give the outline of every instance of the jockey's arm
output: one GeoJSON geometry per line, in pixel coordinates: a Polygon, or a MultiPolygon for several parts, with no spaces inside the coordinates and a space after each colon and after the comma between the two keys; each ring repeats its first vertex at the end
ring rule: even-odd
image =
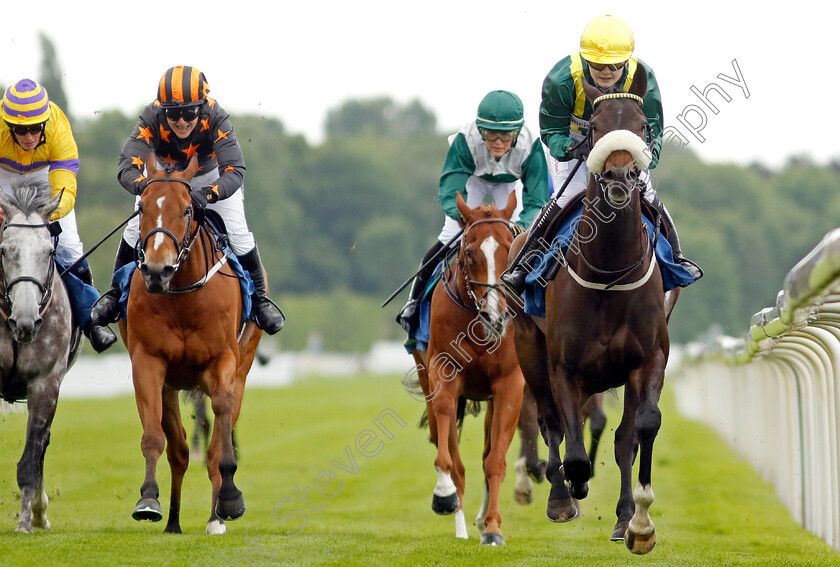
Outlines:
{"type": "Polygon", "coordinates": [[[545,205],[549,198],[548,170],[544,151],[540,139],[535,139],[530,153],[523,163],[522,168],[522,209],[517,223],[525,229],[530,225],[541,207],[545,205]]]}
{"type": "Polygon", "coordinates": [[[440,178],[438,200],[445,214],[454,220],[461,221],[461,216],[456,203],[456,195],[459,191],[466,200],[466,182],[475,171],[476,167],[465,137],[463,133],[458,133],[449,148],[440,178]]]}
{"type": "Polygon", "coordinates": [[[49,172],[50,194],[50,198],[62,192],[62,195],[59,204],[50,217],[50,221],[54,221],[66,216],[69,212],[73,210],[75,204],[77,187],[76,180],[76,175],[71,171],[64,169],[53,169],[49,172]]]}

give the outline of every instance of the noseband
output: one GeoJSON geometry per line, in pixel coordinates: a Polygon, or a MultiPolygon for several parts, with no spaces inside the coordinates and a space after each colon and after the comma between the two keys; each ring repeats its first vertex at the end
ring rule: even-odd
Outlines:
{"type": "MultiPolygon", "coordinates": [[[[49,303],[52,296],[52,288],[55,271],[55,250],[50,250],[48,273],[45,281],[43,282],[31,276],[20,276],[10,281],[6,281],[6,272],[4,264],[4,256],[0,252],[0,265],[3,269],[4,288],[3,298],[11,313],[12,305],[12,301],[10,295],[11,290],[16,284],[27,282],[35,284],[38,288],[41,294],[41,298],[39,302],[39,316],[43,315],[49,303]]],[[[44,228],[48,227],[48,223],[34,224],[10,223],[3,224],[3,230],[10,227],[17,228],[44,228]]]]}

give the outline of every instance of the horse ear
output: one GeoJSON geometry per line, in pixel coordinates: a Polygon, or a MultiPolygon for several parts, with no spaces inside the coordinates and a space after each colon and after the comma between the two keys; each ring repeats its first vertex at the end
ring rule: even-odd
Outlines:
{"type": "Polygon", "coordinates": [[[510,220],[517,205],[516,191],[511,191],[506,205],[502,211],[503,215],[506,220],[510,221],[510,220]]]}
{"type": "Polygon", "coordinates": [[[468,224],[472,217],[473,209],[467,206],[467,205],[460,191],[456,193],[456,201],[457,207],[463,218],[468,224]]]}
{"type": "Polygon", "coordinates": [[[587,99],[591,103],[602,94],[600,90],[586,81],[587,80],[583,79],[581,81],[583,89],[587,99]]]}
{"type": "Polygon", "coordinates": [[[51,215],[56,209],[59,206],[64,190],[63,188],[58,194],[48,200],[42,205],[37,210],[38,214],[46,221],[48,221],[51,215]]]}
{"type": "Polygon", "coordinates": [[[647,93],[647,74],[645,69],[640,65],[638,65],[632,82],[627,92],[643,98],[647,93]]]}
{"type": "Polygon", "coordinates": [[[189,162],[188,167],[184,171],[187,180],[190,180],[194,176],[198,169],[198,160],[196,155],[193,155],[189,162]]]}
{"type": "Polygon", "coordinates": [[[152,151],[147,155],[145,165],[146,167],[147,177],[151,177],[153,173],[156,173],[159,169],[156,157],[156,154],[152,151]]]}

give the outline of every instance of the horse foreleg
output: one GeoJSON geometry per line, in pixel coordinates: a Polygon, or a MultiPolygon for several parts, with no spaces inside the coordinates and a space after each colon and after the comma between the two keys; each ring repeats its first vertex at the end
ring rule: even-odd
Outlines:
{"type": "Polygon", "coordinates": [[[515,342],[517,354],[523,375],[536,403],[538,412],[538,423],[549,453],[545,471],[545,475],[551,485],[546,511],[547,518],[554,522],[567,522],[577,517],[579,511],[566,486],[559,451],[559,447],[563,440],[563,432],[550,384],[545,336],[533,322],[522,315],[516,319],[515,330],[515,342]]]}
{"type": "MultiPolygon", "coordinates": [[[[431,508],[436,514],[445,515],[461,512],[456,516],[456,537],[466,538],[466,523],[463,519],[463,512],[459,493],[458,480],[458,472],[455,468],[453,461],[451,446],[457,447],[458,439],[456,412],[456,399],[445,385],[428,404],[430,423],[430,427],[434,426],[433,440],[436,441],[437,453],[434,463],[438,478],[433,493],[431,508]]],[[[430,384],[435,383],[437,376],[433,374],[430,378],[430,384]]],[[[460,475],[463,479],[463,469],[460,475]]]]}
{"type": "Polygon", "coordinates": [[[590,478],[594,477],[597,450],[599,445],[600,439],[606,426],[606,416],[603,410],[603,393],[600,393],[592,395],[589,400],[584,404],[583,411],[584,418],[589,420],[589,425],[591,436],[590,448],[588,453],[591,466],[590,478]]]}
{"type": "Polygon", "coordinates": [[[629,523],[624,540],[628,549],[634,554],[645,554],[652,550],[656,542],[656,533],[648,511],[654,499],[651,483],[652,455],[654,442],[661,425],[661,413],[658,407],[658,403],[664,379],[665,356],[658,356],[644,368],[631,376],[631,384],[640,384],[640,402],[636,413],[635,424],[636,434],[639,441],[640,451],[638,482],[633,494],[635,505],[635,511],[629,523]]]}
{"type": "Polygon", "coordinates": [[[145,477],[140,491],[141,496],[131,515],[136,520],[161,521],[162,512],[159,500],[159,489],[156,479],[156,471],[157,463],[165,447],[166,439],[162,426],[163,405],[162,400],[162,391],[166,368],[165,363],[156,357],[146,355],[140,352],[131,352],[132,371],[136,402],[143,430],[141,441],[141,450],[145,460],[145,477]]]}
{"type": "Polygon", "coordinates": [[[164,531],[168,533],[182,533],[179,520],[180,515],[181,493],[183,479],[189,463],[189,447],[186,440],[186,432],[181,422],[180,409],[177,390],[164,386],[163,395],[163,407],[162,426],[167,439],[166,451],[171,473],[171,488],[170,507],[167,525],[164,531]]]}
{"type": "Polygon", "coordinates": [[[638,445],[636,437],[635,421],[638,404],[638,395],[628,384],[625,389],[624,411],[619,425],[615,433],[614,450],[615,460],[620,472],[620,493],[616,508],[617,521],[611,536],[611,541],[623,541],[631,518],[635,510],[635,506],[632,496],[632,467],[635,460],[638,445]]]}
{"type": "Polygon", "coordinates": [[[557,364],[552,377],[552,391],[561,416],[566,451],[563,463],[563,471],[569,485],[569,489],[572,497],[579,500],[585,498],[588,494],[588,482],[591,476],[591,464],[583,442],[581,409],[584,402],[584,394],[577,385],[577,381],[572,376],[568,376],[564,368],[557,364]]]}
{"type": "Polygon", "coordinates": [[[520,370],[516,369],[512,375],[494,384],[492,403],[488,408],[488,413],[492,412],[489,433],[486,429],[484,434],[489,435],[489,451],[485,453],[484,468],[488,506],[484,521],[485,527],[482,533],[480,543],[488,545],[504,545],[505,541],[500,528],[502,521],[499,502],[501,486],[506,474],[506,455],[515,433],[521,407],[524,383],[520,370]]]}
{"type": "Polygon", "coordinates": [[[23,454],[17,466],[17,480],[21,495],[21,511],[16,531],[31,534],[33,527],[49,529],[50,524],[46,516],[48,500],[43,483],[43,467],[45,454],[50,438],[50,428],[55,414],[60,380],[53,375],[31,383],[28,389],[28,413],[26,439],[23,454]]]}

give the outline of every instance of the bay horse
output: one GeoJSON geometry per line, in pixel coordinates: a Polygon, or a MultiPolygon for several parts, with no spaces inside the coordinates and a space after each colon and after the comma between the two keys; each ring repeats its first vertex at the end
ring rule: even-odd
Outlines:
{"type": "Polygon", "coordinates": [[[460,193],[456,196],[458,209],[464,219],[465,227],[454,268],[448,268],[434,290],[431,301],[429,344],[425,353],[417,349],[413,351],[419,379],[427,405],[428,422],[432,441],[438,448],[434,463],[438,478],[433,494],[432,509],[437,514],[455,514],[456,538],[468,538],[463,507],[465,468],[460,456],[456,408],[467,400],[488,401],[484,425],[485,441],[483,454],[484,488],[481,508],[475,521],[481,532],[480,544],[501,545],[505,543],[500,528],[502,522],[499,506],[500,487],[506,473],[506,454],[516,429],[523,394],[524,380],[517,361],[512,334],[506,332],[510,314],[504,294],[497,289],[497,282],[507,264],[508,251],[513,240],[510,219],[516,206],[516,195],[512,192],[505,207],[499,210],[492,206],[468,207],[460,193]]]}
{"type": "MultiPolygon", "coordinates": [[[[624,385],[624,412],[615,436],[615,457],[622,478],[612,540],[623,540],[630,551],[639,555],[651,551],[657,539],[648,511],[654,499],[651,484],[652,449],[662,419],[658,406],[669,350],[667,321],[678,294],[665,298],[662,280],[642,218],[642,193],[646,187],[639,174],[649,166],[650,153],[644,140],[651,131],[641,107],[648,82],[643,71],[636,75],[627,92],[603,93],[584,82],[584,92],[594,108],[589,125],[594,146],[587,162],[590,173],[583,212],[575,236],[566,253],[565,265],[545,289],[546,318],[531,317],[522,312],[515,317],[516,348],[524,376],[537,401],[541,430],[549,450],[547,476],[551,484],[546,515],[553,521],[569,521],[579,514],[575,499],[586,498],[592,465],[583,445],[582,409],[590,396],[624,385]],[[632,468],[638,450],[640,458],[637,487],[631,488],[632,468]],[[559,447],[565,437],[566,457],[561,461],[559,447]]],[[[523,243],[519,238],[511,249],[511,261],[523,243]]]]}
{"type": "Polygon", "coordinates": [[[262,333],[251,320],[243,321],[243,302],[238,279],[226,263],[227,258],[191,202],[189,181],[198,169],[195,157],[183,172],[158,167],[155,155],[150,153],[146,162],[148,184],[139,201],[140,227],[137,269],[132,276],[126,318],[120,320],[120,332],[130,355],[136,403],[143,428],[141,447],[147,465],[139,500],[132,514],[133,519],[159,521],[162,517],[156,473],[157,462],[165,447],[171,471],[171,493],[168,521],[164,532],[180,533],[180,507],[182,482],[189,463],[189,447],[180,414],[178,391],[199,389],[210,398],[215,417],[212,436],[207,452],[207,469],[212,485],[211,513],[206,528],[207,534],[223,534],[226,530],[224,520],[235,520],[245,513],[245,501],[233,478],[237,468],[232,440],[232,431],[240,412],[246,377],[254,358],[262,333]]]}
{"type": "Polygon", "coordinates": [[[4,221],[0,234],[0,281],[3,285],[0,312],[3,322],[0,326],[0,395],[7,402],[26,400],[28,411],[26,438],[22,456],[17,466],[17,480],[21,495],[21,510],[16,531],[30,533],[36,528],[50,529],[46,513],[48,499],[44,486],[44,458],[50,439],[50,429],[55,415],[61,382],[78,353],[81,338],[74,328],[67,290],[56,272],[55,253],[48,226],[50,216],[57,206],[61,197],[48,198],[49,188],[46,183],[13,183],[13,195],[8,197],[0,189],[0,207],[4,221]]]}

